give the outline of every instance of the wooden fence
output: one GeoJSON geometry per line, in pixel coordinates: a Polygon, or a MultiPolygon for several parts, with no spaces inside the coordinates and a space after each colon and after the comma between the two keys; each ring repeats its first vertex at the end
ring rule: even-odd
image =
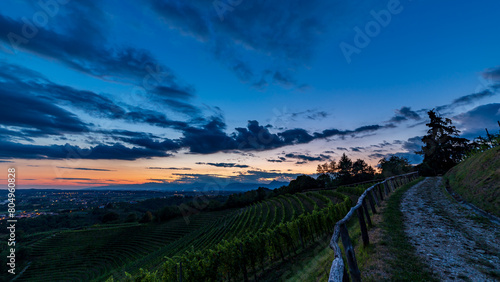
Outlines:
{"type": "Polygon", "coordinates": [[[341,237],[345,252],[351,281],[361,281],[361,275],[357,263],[354,248],[351,242],[346,224],[356,212],[358,218],[361,232],[362,241],[365,248],[369,243],[369,238],[367,228],[373,226],[369,214],[368,205],[374,215],[376,212],[376,206],[380,206],[381,202],[388,194],[403,185],[410,182],[418,177],[418,172],[413,172],[407,174],[391,177],[366,189],[359,198],[355,206],[350,209],[346,216],[335,224],[334,232],[330,241],[330,246],[333,250],[335,255],[331,268],[329,278],[329,282],[345,281],[349,281],[348,273],[343,261],[341,249],[337,243],[341,237]]]}

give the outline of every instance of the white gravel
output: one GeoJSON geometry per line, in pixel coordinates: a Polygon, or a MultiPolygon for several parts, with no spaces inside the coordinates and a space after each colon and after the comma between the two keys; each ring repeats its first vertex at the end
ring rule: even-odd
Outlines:
{"type": "Polygon", "coordinates": [[[473,219],[477,214],[470,210],[464,208],[451,199],[447,198],[441,186],[442,179],[437,177],[426,179],[408,190],[403,197],[401,207],[405,220],[405,230],[418,255],[442,281],[499,281],[500,269],[500,229],[497,225],[490,223],[483,223],[473,219]]]}

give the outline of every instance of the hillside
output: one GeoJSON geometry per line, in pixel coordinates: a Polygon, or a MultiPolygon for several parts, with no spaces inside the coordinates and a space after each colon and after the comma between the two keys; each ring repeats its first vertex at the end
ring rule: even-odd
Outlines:
{"type": "Polygon", "coordinates": [[[467,201],[486,211],[500,217],[500,147],[496,147],[475,155],[462,162],[445,174],[445,178],[448,179],[452,190],[460,195],[467,201]]]}
{"type": "MultiPolygon", "coordinates": [[[[214,212],[201,212],[185,218],[176,218],[164,223],[151,223],[147,224],[129,223],[95,226],[81,230],[70,230],[40,235],[34,241],[27,238],[31,264],[22,275],[23,281],[33,281],[48,280],[57,281],[70,279],[76,281],[105,280],[112,275],[116,280],[123,280],[126,271],[134,275],[139,275],[139,269],[156,269],[165,262],[164,257],[185,259],[184,254],[193,254],[193,250],[200,251],[221,248],[220,243],[227,244],[253,234],[271,234],[275,230],[294,223],[295,228],[300,221],[305,230],[301,230],[303,239],[311,241],[319,234],[319,230],[315,233],[305,229],[310,227],[306,222],[331,212],[344,213],[351,202],[348,196],[330,191],[322,191],[282,195],[258,202],[244,208],[230,209],[214,212]]],[[[189,270],[190,265],[186,263],[185,272],[189,270]]],[[[320,230],[324,233],[328,230],[320,230]]]]}

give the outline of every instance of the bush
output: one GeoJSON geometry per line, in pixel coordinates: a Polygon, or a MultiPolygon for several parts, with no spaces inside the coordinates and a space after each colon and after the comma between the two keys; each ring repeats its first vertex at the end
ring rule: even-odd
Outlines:
{"type": "Polygon", "coordinates": [[[139,222],[142,223],[147,223],[152,221],[153,220],[153,216],[151,212],[149,211],[147,211],[144,215],[139,222]]]}
{"type": "Polygon", "coordinates": [[[107,212],[103,217],[101,221],[104,223],[106,223],[119,220],[119,214],[115,212],[107,212]]]}
{"type": "Polygon", "coordinates": [[[137,221],[137,215],[134,213],[130,213],[127,217],[126,222],[133,222],[137,221]]]}

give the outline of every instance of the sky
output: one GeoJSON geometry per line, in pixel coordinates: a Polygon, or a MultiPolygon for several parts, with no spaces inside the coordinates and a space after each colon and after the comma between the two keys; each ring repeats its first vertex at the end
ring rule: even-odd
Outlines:
{"type": "Polygon", "coordinates": [[[314,174],[318,164],[337,159],[345,152],[352,160],[360,158],[375,166],[381,158],[393,155],[404,156],[416,165],[422,158],[415,154],[426,131],[427,111],[434,109],[452,121],[467,139],[485,135],[485,128],[496,133],[500,116],[500,2],[491,0],[476,2],[443,0],[328,1],[198,0],[187,1],[153,0],[138,1],[8,0],[0,3],[0,165],[5,169],[15,166],[19,188],[81,188],[116,184],[229,182],[268,183],[273,180],[288,181],[301,174],[314,174]]]}

